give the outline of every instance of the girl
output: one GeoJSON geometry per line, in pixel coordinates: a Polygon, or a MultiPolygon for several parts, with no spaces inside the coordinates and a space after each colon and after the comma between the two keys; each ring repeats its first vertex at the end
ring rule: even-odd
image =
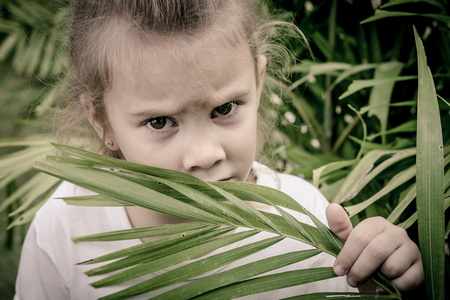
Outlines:
{"type": "MultiPolygon", "coordinates": [[[[70,41],[70,54],[72,70],[69,102],[59,134],[69,140],[71,129],[81,130],[83,123],[103,153],[132,162],[185,172],[207,181],[245,181],[277,188],[290,195],[329,226],[338,236],[348,241],[334,263],[334,272],[343,277],[251,296],[258,299],[272,299],[319,291],[349,291],[358,286],[363,291],[379,291],[371,283],[363,284],[378,267],[401,290],[414,289],[423,279],[420,252],[404,231],[381,218],[366,219],[354,229],[341,206],[330,205],[325,213],[327,202],[317,190],[300,178],[277,173],[253,161],[258,149],[258,113],[266,72],[272,72],[270,56],[272,46],[267,41],[271,31],[259,1],[221,0],[142,0],[126,1],[112,0],[98,1],[79,0],[75,6],[70,41]]],[[[72,243],[72,237],[123,229],[185,222],[187,221],[138,207],[90,208],[69,206],[57,198],[92,194],[86,190],[64,182],[54,195],[37,214],[29,230],[24,244],[17,282],[15,299],[94,299],[120,290],[131,285],[134,281],[95,290],[89,283],[103,277],[89,278],[83,273],[91,267],[77,264],[98,256],[142,243],[136,240],[102,243],[72,243]]],[[[306,245],[286,238],[281,242],[250,257],[204,275],[206,276],[275,254],[305,249],[306,245]]],[[[309,260],[286,267],[281,271],[310,267],[333,265],[333,257],[323,254],[309,260]]],[[[147,298],[165,292],[167,288],[143,295],[147,298]]],[[[240,243],[247,243],[267,237],[263,234],[240,243]]],[[[303,215],[295,215],[300,221],[309,223],[303,215]]]]}

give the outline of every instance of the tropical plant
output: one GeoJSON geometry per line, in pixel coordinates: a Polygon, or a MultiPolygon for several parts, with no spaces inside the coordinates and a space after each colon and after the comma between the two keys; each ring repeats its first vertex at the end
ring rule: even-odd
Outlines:
{"type": "MultiPolygon", "coordinates": [[[[450,123],[448,86],[450,78],[450,39],[448,1],[391,0],[373,14],[368,1],[299,1],[275,1],[296,14],[297,25],[311,41],[315,58],[309,61],[303,46],[295,40],[288,40],[301,62],[287,70],[293,82],[272,97],[278,114],[277,129],[281,136],[273,158],[279,170],[303,176],[312,181],[329,200],[345,206],[355,224],[366,217],[381,215],[393,223],[407,229],[412,238],[417,240],[423,254],[427,290],[429,299],[444,299],[444,284],[450,277],[450,258],[444,254],[444,244],[450,230],[448,214],[450,175],[450,123]],[[422,41],[428,54],[426,59],[422,41]]],[[[44,1],[13,0],[0,7],[5,13],[0,20],[0,57],[4,68],[15,74],[14,85],[8,80],[0,87],[9,97],[1,97],[2,105],[20,97],[22,104],[39,107],[28,117],[38,122],[52,106],[53,87],[65,66],[64,47],[57,38],[68,12],[65,0],[54,4],[44,1]],[[37,74],[39,80],[28,81],[25,77],[37,74]],[[24,93],[25,85],[33,87],[24,93]]],[[[166,178],[148,179],[150,169],[131,169],[127,172],[113,172],[93,167],[92,158],[113,169],[137,167],[68,148],[63,148],[79,158],[43,158],[37,166],[47,172],[83,185],[83,178],[69,178],[70,172],[90,172],[133,185],[140,184],[147,190],[160,188],[154,182],[164,182],[170,189],[183,188],[186,193],[195,193],[206,202],[198,204],[209,213],[224,209],[236,216],[223,225],[255,225],[257,229],[279,232],[281,238],[287,233],[276,229],[287,230],[293,237],[308,240],[311,236],[324,244],[314,244],[322,251],[336,254],[337,248],[327,230],[316,223],[318,230],[295,223],[280,209],[281,217],[260,215],[238,200],[244,195],[259,199],[269,197],[267,201],[280,206],[291,200],[275,192],[246,185],[207,184],[170,172],[166,178]],[[232,198],[234,206],[210,204],[212,195],[217,199],[232,198]],[[245,224],[246,216],[251,214],[260,224],[245,224]],[[192,192],[192,186],[200,186],[215,193],[202,194],[203,188],[192,192]],[[217,190],[226,191],[226,196],[217,194],[217,190]]],[[[23,224],[31,220],[35,210],[44,203],[59,181],[32,170],[33,162],[38,153],[51,151],[47,143],[41,139],[5,141],[0,142],[7,155],[0,158],[0,189],[7,190],[7,197],[0,206],[0,211],[12,213],[9,218],[15,218],[13,225],[23,224]],[[21,185],[33,177],[27,185],[21,185]]],[[[125,191],[113,195],[100,186],[87,186],[109,198],[98,196],[94,200],[102,199],[104,205],[122,205],[139,199],[119,198],[125,191]]],[[[205,242],[208,238],[207,232],[221,232],[211,227],[193,230],[203,231],[205,242]]],[[[89,203],[93,200],[71,199],[72,204],[89,203]]],[[[332,275],[329,269],[312,280],[332,275]]],[[[399,297],[395,290],[385,297],[399,297]]],[[[271,259],[265,266],[273,268],[271,259]]],[[[122,255],[133,255],[132,249],[122,255]]],[[[216,218],[212,224],[222,224],[216,218]]]]}
{"type": "Polygon", "coordinates": [[[0,292],[2,299],[12,299],[14,292],[14,284],[21,244],[25,235],[27,226],[32,219],[36,210],[44,203],[54,189],[57,180],[34,170],[33,164],[37,156],[44,152],[51,153],[52,149],[48,144],[52,139],[49,135],[52,128],[49,116],[53,113],[55,96],[60,78],[66,70],[66,27],[70,1],[14,0],[0,1],[0,172],[0,263],[0,292]]]}
{"type": "MultiPolygon", "coordinates": [[[[114,260],[108,264],[88,271],[89,276],[122,270],[92,284],[96,288],[112,285],[148,274],[206,254],[212,251],[254,235],[262,231],[277,234],[277,236],[222,252],[213,256],[208,256],[106,297],[103,299],[119,299],[141,294],[178,283],[225,265],[266,248],[286,238],[292,238],[313,246],[318,250],[306,250],[275,256],[197,280],[192,283],[172,290],[157,297],[162,298],[186,299],[202,296],[210,299],[233,298],[329,278],[336,276],[331,267],[293,271],[254,278],[253,277],[324,252],[337,256],[343,244],[329,229],[297,202],[278,190],[252,184],[225,182],[207,183],[187,174],[135,164],[61,145],[56,145],[58,149],[75,157],[63,157],[47,156],[37,161],[36,166],[39,170],[100,193],[96,196],[71,197],[63,199],[73,205],[102,206],[117,206],[134,205],[195,221],[196,223],[177,224],[127,230],[74,238],[76,242],[117,240],[166,235],[171,234],[154,242],[140,245],[90,260],[88,264],[114,260]],[[286,208],[305,214],[313,221],[317,228],[300,222],[287,212],[286,208]],[[280,216],[260,211],[245,201],[257,202],[275,207],[280,216]],[[239,227],[245,227],[252,230],[228,234],[239,227]]],[[[388,299],[397,299],[400,295],[389,281],[374,277],[374,280],[387,289],[391,295],[388,299]]]]}
{"type": "MultiPolygon", "coordinates": [[[[65,146],[57,145],[58,149],[74,157],[47,156],[37,161],[36,167],[40,170],[96,192],[98,196],[77,197],[65,198],[66,202],[73,205],[102,206],[118,206],[135,205],[198,222],[194,223],[159,226],[142,229],[134,229],[74,238],[76,242],[118,240],[172,234],[153,242],[122,250],[91,260],[89,264],[108,261],[113,261],[87,272],[89,276],[114,272],[113,274],[91,284],[98,288],[137,278],[203,255],[262,231],[273,233],[278,236],[236,248],[182,266],[108,296],[103,299],[119,299],[149,292],[189,279],[261,250],[286,238],[293,238],[315,247],[317,251],[309,250],[276,256],[197,280],[155,297],[185,299],[197,297],[210,299],[238,297],[325,279],[335,276],[331,268],[306,269],[261,276],[256,276],[323,252],[336,256],[343,244],[326,226],[290,197],[276,190],[260,186],[242,183],[207,183],[186,174],[134,164],[65,146]],[[259,211],[245,201],[251,201],[273,206],[279,212],[280,216],[259,211]],[[285,208],[305,214],[313,221],[317,228],[301,223],[288,213],[285,208]],[[239,227],[245,227],[253,230],[223,235],[239,227]]],[[[417,163],[399,172],[379,191],[363,202],[346,207],[351,218],[394,189],[413,178],[417,179],[395,210],[396,217],[402,213],[415,197],[418,213],[411,214],[400,226],[407,228],[417,221],[419,230],[419,240],[424,262],[428,295],[430,299],[444,299],[445,289],[444,249],[445,237],[445,211],[450,205],[450,196],[444,201],[444,191],[449,189],[450,170],[444,175],[445,165],[450,162],[450,151],[448,146],[445,151],[445,161],[439,113],[433,80],[427,66],[424,49],[416,31],[414,32],[417,44],[418,62],[418,126],[417,147],[403,150],[371,150],[362,159],[328,164],[315,171],[315,179],[319,181],[344,167],[352,167],[350,173],[343,182],[336,198],[341,201],[353,198],[366,184],[391,165],[415,155],[417,163]],[[389,157],[377,166],[373,165],[384,156],[389,157]]],[[[401,299],[401,294],[379,273],[372,280],[386,289],[390,295],[362,295],[367,298],[378,297],[389,299],[401,299]]],[[[313,299],[334,295],[338,299],[348,298],[351,294],[320,293],[301,296],[313,299]]],[[[394,222],[398,219],[391,215],[394,222]]]]}
{"type": "MultiPolygon", "coordinates": [[[[60,79],[66,69],[67,57],[66,53],[67,31],[67,22],[69,14],[69,1],[38,1],[18,0],[16,1],[4,1],[0,3],[0,82],[1,95],[0,104],[3,110],[14,104],[18,113],[13,121],[8,115],[1,115],[9,121],[3,128],[8,128],[9,133],[3,132],[0,142],[0,148],[2,156],[0,162],[0,190],[6,190],[6,196],[0,206],[0,214],[8,212],[9,229],[14,225],[29,224],[38,208],[44,203],[56,186],[58,181],[33,170],[34,159],[42,153],[52,151],[49,143],[52,139],[48,134],[52,129],[47,117],[54,111],[54,101],[60,79]],[[17,139],[11,136],[22,136],[17,139]],[[28,130],[22,130],[26,126],[28,130]]],[[[9,240],[4,243],[10,244],[9,240]]]]}
{"type": "MultiPolygon", "coordinates": [[[[428,194],[432,202],[426,208],[438,205],[442,209],[442,186],[448,200],[449,185],[448,162],[449,121],[448,90],[443,88],[449,84],[449,18],[447,1],[390,1],[356,27],[355,19],[345,17],[347,23],[335,21],[342,15],[362,15],[361,20],[365,18],[362,3],[358,5],[335,1],[330,5],[299,1],[298,10],[304,10],[299,19],[299,27],[314,41],[310,44],[315,46],[316,60],[304,62],[292,67],[293,77],[292,91],[286,94],[280,109],[288,115],[279,127],[289,139],[290,146],[281,145],[286,163],[295,164],[290,169],[293,174],[302,174],[313,181],[330,202],[342,203],[350,213],[355,224],[361,219],[375,215],[383,216],[393,223],[406,228],[414,238],[419,230],[418,239],[428,243],[428,249],[438,249],[440,265],[426,266],[427,272],[441,272],[439,276],[450,278],[449,273],[444,271],[444,259],[448,271],[449,257],[443,254],[443,241],[436,243],[421,231],[428,227],[419,227],[411,221],[417,218],[415,201],[420,176],[416,168],[423,168],[424,141],[420,139],[425,123],[418,115],[426,109],[416,100],[424,97],[424,91],[439,93],[438,109],[441,123],[434,123],[435,128],[428,133],[428,138],[439,138],[442,131],[443,143],[434,144],[434,151],[441,151],[439,147],[446,145],[444,163],[433,170],[445,175],[444,180],[432,178],[433,183],[422,183],[422,189],[437,184],[433,189],[440,196],[428,194]],[[417,36],[413,39],[411,31],[414,24],[427,49],[437,49],[428,58],[428,69],[421,66],[425,61],[416,48],[417,36]],[[418,88],[416,82],[418,73],[420,85],[428,81],[428,88],[418,88]],[[325,10],[330,12],[327,18],[315,17],[325,10]],[[352,142],[360,146],[359,153],[354,146],[352,142]],[[395,36],[389,33],[394,27],[396,31],[395,36]],[[431,87],[435,80],[437,88],[431,87]],[[351,132],[360,138],[350,136],[351,132]]],[[[441,163],[442,155],[435,152],[428,164],[441,163]]],[[[439,212],[440,230],[445,227],[445,213],[439,212]]],[[[450,228],[448,222],[445,231],[437,234],[447,237],[450,228]]],[[[422,200],[417,199],[417,204],[424,211],[422,200]]],[[[443,292],[435,295],[435,299],[443,298],[443,292]]],[[[432,283],[426,282],[430,290],[432,283]]],[[[430,148],[432,143],[424,142],[430,148]]]]}

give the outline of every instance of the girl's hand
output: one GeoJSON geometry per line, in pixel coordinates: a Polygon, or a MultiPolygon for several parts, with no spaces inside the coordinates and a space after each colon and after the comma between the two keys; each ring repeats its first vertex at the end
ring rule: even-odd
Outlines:
{"type": "Polygon", "coordinates": [[[417,287],[424,279],[421,256],[420,252],[416,244],[410,240],[405,230],[392,224],[385,219],[380,217],[369,218],[363,221],[354,228],[353,227],[349,218],[344,209],[339,204],[330,204],[327,208],[326,212],[327,218],[330,228],[337,236],[346,241],[345,245],[339,254],[333,267],[335,274],[340,276],[347,275],[347,281],[350,286],[354,287],[358,287],[361,292],[382,292],[371,282],[365,283],[372,274],[379,268],[382,273],[388,278],[392,280],[393,284],[401,291],[411,290],[417,287]]]}

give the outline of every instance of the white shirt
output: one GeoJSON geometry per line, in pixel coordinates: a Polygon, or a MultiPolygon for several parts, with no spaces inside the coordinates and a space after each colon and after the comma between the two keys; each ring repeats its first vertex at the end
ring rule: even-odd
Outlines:
{"type": "MultiPolygon", "coordinates": [[[[64,181],[45,205],[38,211],[29,229],[23,246],[16,286],[15,300],[71,299],[78,300],[96,299],[121,290],[143,280],[139,278],[121,284],[95,289],[88,284],[107,276],[109,274],[90,277],[83,273],[99,265],[79,265],[78,263],[122,249],[141,244],[141,240],[130,240],[107,242],[73,242],[71,238],[105,232],[132,228],[124,207],[89,207],[69,206],[60,198],[65,197],[90,195],[94,193],[64,181]]],[[[257,184],[279,189],[292,197],[323,222],[326,223],[325,210],[328,203],[316,188],[298,177],[277,173],[262,165],[255,163],[254,170],[257,180],[257,184]]],[[[347,285],[345,279],[340,277],[244,297],[241,299],[278,299],[296,295],[317,292],[338,292],[357,291],[347,285]]],[[[286,238],[280,242],[255,254],[198,277],[199,278],[278,254],[308,249],[312,247],[298,241],[286,238]]],[[[334,257],[323,253],[307,260],[264,274],[277,273],[283,271],[317,267],[329,267],[333,265],[334,257]]],[[[226,247],[227,249],[273,236],[269,233],[261,233],[257,235],[226,247]]],[[[172,286],[160,290],[132,298],[133,299],[146,299],[173,288],[172,286]]],[[[299,221],[313,225],[307,217],[301,214],[294,214],[299,221]]],[[[278,214],[275,209],[271,208],[267,212],[278,214]]],[[[150,274],[146,279],[158,274],[150,274]]],[[[175,286],[191,282],[187,281],[175,286]]]]}

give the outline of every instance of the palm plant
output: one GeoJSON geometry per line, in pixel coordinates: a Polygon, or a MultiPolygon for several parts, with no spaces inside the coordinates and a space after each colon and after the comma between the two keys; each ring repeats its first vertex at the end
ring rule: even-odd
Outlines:
{"type": "MultiPolygon", "coordinates": [[[[203,255],[262,231],[273,233],[277,236],[211,256],[177,268],[108,296],[103,299],[119,299],[149,292],[189,279],[261,250],[288,237],[301,241],[318,249],[296,252],[272,257],[198,280],[186,285],[173,289],[156,297],[186,299],[197,297],[210,299],[238,297],[325,279],[335,276],[331,268],[306,269],[256,277],[267,272],[302,260],[322,252],[337,255],[343,244],[329,229],[299,204],[279,191],[264,187],[242,183],[207,183],[186,174],[138,165],[102,156],[66,146],[57,145],[58,149],[74,157],[60,157],[48,156],[38,160],[36,166],[39,170],[97,192],[99,196],[73,197],[64,199],[71,205],[114,206],[135,205],[198,222],[185,225],[169,225],[107,233],[73,238],[75,242],[119,240],[171,234],[157,241],[122,250],[91,260],[89,264],[114,260],[108,264],[88,271],[89,276],[121,271],[93,283],[94,287],[99,288],[137,278],[203,255]],[[245,201],[253,201],[273,206],[281,215],[260,212],[245,201]],[[286,208],[305,214],[310,218],[317,228],[301,223],[285,210],[286,208]],[[239,227],[245,227],[253,230],[224,235],[239,227]]],[[[336,197],[341,202],[352,198],[369,182],[389,166],[413,155],[417,155],[417,164],[399,172],[381,190],[365,201],[346,208],[352,218],[383,196],[412,178],[416,176],[416,183],[396,209],[397,214],[403,212],[411,200],[415,197],[419,214],[410,215],[407,221],[400,225],[406,228],[418,220],[420,246],[422,250],[429,299],[444,299],[444,248],[445,222],[444,211],[450,204],[449,198],[444,202],[444,190],[448,189],[448,170],[444,184],[444,151],[439,113],[433,80],[427,67],[424,48],[415,30],[418,56],[418,134],[417,147],[403,150],[373,150],[359,160],[351,161],[352,171],[346,176],[336,197]],[[390,156],[376,167],[372,166],[383,156],[390,156]]],[[[401,299],[401,294],[380,273],[371,279],[385,288],[389,294],[385,296],[373,295],[362,295],[367,298],[378,297],[389,299],[401,299]]],[[[315,172],[318,181],[344,167],[348,167],[350,163],[341,161],[326,165],[315,172]]],[[[337,298],[348,298],[350,294],[322,293],[303,295],[312,299],[333,295],[337,298]]],[[[447,147],[445,157],[446,165],[450,160],[450,155],[447,147]]]]}
{"type": "MultiPolygon", "coordinates": [[[[47,156],[37,161],[36,167],[42,171],[98,192],[98,196],[64,198],[70,205],[115,206],[134,205],[151,209],[175,216],[196,221],[196,223],[177,224],[127,230],[74,238],[76,242],[117,240],[169,235],[154,242],[143,244],[90,260],[88,264],[115,260],[108,264],[88,271],[89,276],[121,271],[93,283],[96,288],[107,286],[143,276],[206,254],[212,251],[262,232],[274,232],[277,236],[239,247],[196,261],[137,284],[120,292],[104,297],[104,299],[119,299],[145,293],[183,281],[225,265],[266,248],[286,238],[292,238],[313,246],[318,250],[306,250],[275,256],[220,273],[172,290],[157,297],[164,298],[188,299],[199,296],[212,299],[223,298],[233,298],[334,277],[332,267],[293,271],[253,278],[257,275],[306,259],[323,252],[336,256],[343,244],[328,228],[294,200],[280,191],[252,184],[224,182],[207,183],[187,174],[134,164],[65,146],[56,145],[58,149],[75,157],[63,157],[47,156]],[[317,228],[300,222],[287,212],[285,208],[305,214],[313,221],[317,228]],[[258,210],[245,201],[257,202],[275,207],[280,216],[258,210]],[[239,227],[245,227],[252,230],[222,235],[239,227]]],[[[372,279],[389,290],[388,299],[396,299],[400,296],[391,283],[380,275],[372,279]]]]}
{"type": "Polygon", "coordinates": [[[39,154],[51,151],[49,144],[51,139],[48,135],[51,128],[46,120],[53,111],[55,97],[60,78],[66,68],[66,43],[67,21],[69,14],[69,6],[64,1],[58,2],[17,0],[1,2],[0,7],[0,68],[5,72],[1,72],[0,91],[1,89],[0,105],[5,109],[10,106],[16,106],[20,116],[14,120],[4,112],[3,118],[9,121],[4,128],[9,128],[9,133],[3,132],[1,136],[0,145],[2,156],[0,164],[0,190],[8,190],[0,206],[0,214],[8,212],[8,220],[12,221],[9,228],[15,225],[26,224],[30,222],[38,208],[44,203],[59,181],[38,173],[33,170],[34,161],[39,154]],[[30,133],[19,129],[24,125],[35,128],[30,133]],[[16,126],[10,126],[13,121],[16,126]],[[11,138],[14,135],[22,137],[11,138]]]}
{"type": "MultiPolygon", "coordinates": [[[[281,101],[276,102],[279,119],[277,129],[283,136],[275,157],[279,170],[309,178],[331,202],[343,203],[356,225],[363,218],[379,215],[404,228],[415,238],[415,231],[423,256],[427,290],[429,299],[444,299],[445,278],[449,279],[450,262],[443,249],[450,227],[445,214],[449,205],[450,163],[448,91],[444,87],[448,85],[450,69],[450,19],[445,1],[408,1],[392,0],[372,15],[359,1],[354,3],[334,0],[317,4],[309,1],[277,2],[296,13],[299,27],[311,40],[316,58],[312,61],[304,60],[289,69],[293,83],[280,92],[281,101]],[[339,20],[340,15],[355,15],[354,19],[339,20]],[[393,27],[399,32],[394,36],[388,34],[393,27]],[[421,39],[428,53],[427,61],[421,39]],[[430,55],[430,49],[440,50],[430,55]]],[[[43,157],[37,164],[38,169],[96,191],[101,195],[90,199],[66,199],[72,205],[138,205],[175,214],[167,202],[156,208],[157,203],[142,201],[144,195],[162,190],[158,182],[163,183],[164,199],[173,198],[172,203],[185,202],[187,215],[182,216],[210,225],[203,227],[153,228],[143,233],[138,230],[74,239],[81,241],[161,235],[161,230],[174,235],[172,239],[157,241],[162,245],[175,245],[180,252],[172,257],[183,260],[220,246],[222,239],[210,242],[211,236],[222,233],[214,226],[223,225],[232,228],[242,226],[276,233],[280,237],[245,249],[237,255],[246,255],[288,236],[313,245],[317,250],[291,257],[274,257],[256,267],[252,266],[234,271],[238,282],[225,282],[223,287],[211,285],[215,277],[172,292],[192,296],[208,287],[216,289],[210,297],[258,292],[260,286],[272,289],[309,280],[314,281],[333,276],[331,269],[300,271],[294,274],[279,275],[277,283],[267,284],[278,278],[248,279],[263,272],[323,251],[336,256],[341,244],[323,225],[316,221],[316,228],[300,224],[291,218],[282,207],[296,208],[291,199],[275,191],[243,184],[204,183],[182,174],[133,165],[62,146],[57,147],[78,158],[43,157]],[[281,216],[268,215],[255,211],[241,200],[250,200],[275,205],[281,216]],[[174,233],[191,234],[205,243],[204,247],[189,249],[174,233]],[[85,179],[91,176],[107,176],[106,185],[92,185],[85,179]],[[138,186],[142,193],[132,197],[138,186]],[[195,214],[189,206],[204,212],[195,214]],[[226,199],[234,205],[222,203],[226,199]],[[123,185],[121,190],[111,188],[123,185]]],[[[31,92],[22,94],[23,89],[5,81],[1,88],[17,100],[21,94],[24,105],[38,106],[30,118],[37,121],[52,107],[54,86],[65,67],[64,43],[59,43],[59,32],[68,13],[66,2],[56,4],[43,1],[13,0],[0,9],[9,11],[0,20],[0,60],[22,82],[32,87],[31,92]],[[29,75],[40,80],[25,81],[29,75]]],[[[37,140],[5,140],[0,143],[2,148],[12,153],[0,158],[0,189],[7,189],[7,196],[0,206],[0,212],[9,212],[13,220],[10,226],[28,223],[60,181],[31,170],[38,153],[53,151],[42,138],[37,140]],[[25,181],[29,182],[15,190],[14,185],[25,181]]],[[[129,267],[139,249],[128,249],[91,262],[127,257],[120,266],[112,264],[106,269],[93,269],[90,274],[129,267]]],[[[158,282],[145,282],[118,296],[130,295],[159,286],[158,282]]],[[[196,268],[178,270],[178,281],[206,270],[196,268]]],[[[388,298],[398,298],[402,296],[380,278],[374,278],[389,290],[388,298]]],[[[293,40],[289,40],[298,56],[306,56],[302,47],[293,40]]],[[[157,252],[156,246],[145,254],[151,256],[157,252]]],[[[126,273],[119,273],[114,280],[122,280],[126,273]]],[[[2,97],[1,102],[7,104],[12,98],[2,97]]],[[[217,263],[226,263],[228,258],[222,256],[217,263]]],[[[95,283],[100,287],[116,281],[95,283]]],[[[167,278],[163,276],[157,279],[164,283],[167,278]]],[[[135,266],[145,270],[146,264],[135,266]]],[[[320,298],[325,295],[308,296],[320,298]]]]}

